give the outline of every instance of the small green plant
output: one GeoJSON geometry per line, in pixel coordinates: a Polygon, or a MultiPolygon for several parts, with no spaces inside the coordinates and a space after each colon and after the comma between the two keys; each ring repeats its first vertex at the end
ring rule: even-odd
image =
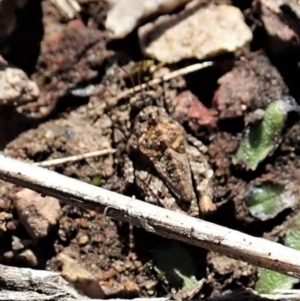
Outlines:
{"type": "MultiPolygon", "coordinates": [[[[255,286],[255,290],[260,293],[271,294],[276,290],[283,289],[292,289],[293,285],[299,282],[299,279],[263,268],[259,268],[259,278],[255,286]]],[[[300,213],[298,213],[291,221],[287,227],[285,236],[284,243],[287,246],[295,249],[300,250],[300,213]]]]}
{"type": "Polygon", "coordinates": [[[101,185],[103,182],[100,176],[94,176],[91,181],[92,185],[98,186],[102,186],[101,185]]]}
{"type": "Polygon", "coordinates": [[[238,164],[250,170],[255,170],[260,162],[264,160],[269,155],[271,155],[278,146],[281,140],[281,134],[284,127],[288,112],[293,111],[298,111],[299,109],[295,101],[291,97],[287,97],[280,100],[272,101],[267,107],[264,114],[263,120],[247,128],[244,134],[244,137],[236,153],[232,158],[232,162],[234,165],[238,164]]]}
{"type": "Polygon", "coordinates": [[[256,284],[255,286],[255,290],[260,293],[263,294],[270,294],[274,292],[276,290],[283,289],[288,290],[286,289],[291,289],[293,285],[297,283],[299,280],[293,277],[286,275],[270,270],[262,268],[260,268],[259,271],[259,279],[256,284]]]}
{"type": "Polygon", "coordinates": [[[281,184],[268,182],[257,186],[251,186],[246,198],[246,205],[251,215],[261,220],[267,220],[275,217],[276,215],[284,210],[293,206],[298,202],[299,198],[297,191],[294,186],[292,182],[281,184]]]}

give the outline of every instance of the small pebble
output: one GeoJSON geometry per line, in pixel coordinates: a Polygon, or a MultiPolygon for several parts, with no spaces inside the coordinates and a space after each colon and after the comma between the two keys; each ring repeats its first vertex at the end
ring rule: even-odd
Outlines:
{"type": "Polygon", "coordinates": [[[89,237],[86,235],[82,235],[78,237],[77,240],[78,244],[81,246],[87,244],[89,240],[89,237]]]}
{"type": "Polygon", "coordinates": [[[22,243],[21,239],[15,236],[12,236],[12,249],[16,251],[18,250],[22,250],[24,248],[24,244],[22,243]]]}
{"type": "Polygon", "coordinates": [[[138,269],[142,267],[142,263],[139,261],[134,261],[134,265],[136,269],[138,269]]]}
{"type": "Polygon", "coordinates": [[[38,262],[37,258],[33,252],[32,250],[28,249],[26,250],[25,250],[19,254],[20,259],[24,260],[28,265],[33,267],[37,266],[38,262]]]}
{"type": "Polygon", "coordinates": [[[13,251],[9,251],[7,252],[6,252],[3,254],[4,258],[8,259],[12,259],[14,256],[14,252],[13,251]]]}
{"type": "Polygon", "coordinates": [[[18,221],[14,220],[12,221],[8,221],[6,225],[7,230],[12,231],[16,230],[16,229],[18,225],[18,221]]]}

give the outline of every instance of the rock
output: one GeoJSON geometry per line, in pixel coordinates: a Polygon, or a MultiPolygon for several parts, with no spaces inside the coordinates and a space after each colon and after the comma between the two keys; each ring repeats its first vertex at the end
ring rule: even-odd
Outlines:
{"type": "Polygon", "coordinates": [[[19,251],[23,249],[31,243],[31,241],[26,239],[20,239],[19,237],[13,236],[12,237],[12,250],[17,251],[19,251]]]}
{"type": "Polygon", "coordinates": [[[38,87],[36,83],[28,78],[26,74],[20,69],[8,66],[4,62],[4,64],[0,62],[0,88],[1,92],[0,99],[0,105],[19,105],[36,100],[38,97],[40,92],[38,87]]]}
{"type": "Polygon", "coordinates": [[[300,28],[299,24],[300,16],[298,12],[300,7],[296,0],[258,0],[254,2],[254,7],[256,11],[260,16],[260,18],[268,34],[269,38],[269,49],[272,53],[276,54],[280,54],[284,52],[292,50],[299,49],[300,44],[299,40],[300,28]],[[294,21],[298,21],[298,23],[294,21]],[[291,20],[296,19],[293,21],[291,20]]]}
{"type": "Polygon", "coordinates": [[[209,109],[205,107],[195,95],[189,91],[184,91],[176,96],[173,102],[175,110],[172,114],[172,117],[182,124],[186,122],[189,126],[192,131],[195,132],[202,126],[212,126],[215,121],[213,116],[209,109]]]}
{"type": "Polygon", "coordinates": [[[155,0],[157,1],[149,0],[109,0],[111,8],[108,12],[107,17],[105,24],[106,29],[112,32],[113,38],[123,38],[131,32],[142,20],[151,15],[155,13],[158,14],[167,13],[173,10],[179,6],[185,4],[192,0],[155,0]]]}
{"type": "Polygon", "coordinates": [[[23,251],[17,256],[28,265],[32,267],[33,267],[37,266],[38,262],[36,255],[34,254],[32,250],[28,249],[23,251]]]}
{"type": "Polygon", "coordinates": [[[10,231],[14,231],[16,230],[18,225],[18,221],[16,220],[11,220],[13,221],[8,221],[6,225],[7,230],[10,231]]]}
{"type": "Polygon", "coordinates": [[[174,63],[182,60],[191,58],[204,59],[228,52],[233,52],[246,44],[252,40],[252,33],[250,29],[244,22],[243,15],[239,9],[235,7],[227,5],[214,5],[200,6],[192,2],[186,6],[185,10],[176,15],[162,16],[152,23],[149,23],[139,28],[138,33],[142,50],[144,54],[166,63],[174,63]]]}
{"type": "Polygon", "coordinates": [[[59,202],[56,198],[50,197],[43,197],[39,194],[31,190],[27,189],[23,189],[16,194],[13,201],[16,209],[18,213],[20,222],[22,223],[33,240],[37,240],[38,239],[46,236],[49,232],[52,226],[56,224],[61,214],[61,208],[59,202]]]}
{"type": "Polygon", "coordinates": [[[13,259],[15,255],[13,251],[8,251],[4,253],[3,252],[3,257],[7,260],[12,260],[13,259]]]}
{"type": "Polygon", "coordinates": [[[89,241],[89,237],[86,235],[81,235],[81,234],[77,236],[77,239],[78,245],[82,246],[87,244],[89,241]]]}
{"type": "Polygon", "coordinates": [[[246,53],[237,60],[235,66],[232,70],[221,77],[218,81],[219,87],[214,96],[213,101],[213,105],[219,113],[219,118],[221,119],[241,117],[246,115],[245,111],[250,112],[260,108],[264,108],[269,104],[270,100],[279,99],[283,96],[288,94],[288,89],[277,69],[273,66],[267,57],[261,52],[254,53],[246,53]]]}

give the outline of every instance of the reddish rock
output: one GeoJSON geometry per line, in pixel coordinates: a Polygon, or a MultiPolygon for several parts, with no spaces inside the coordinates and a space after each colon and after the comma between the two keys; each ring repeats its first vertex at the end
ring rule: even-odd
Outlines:
{"type": "Polygon", "coordinates": [[[177,95],[177,96],[174,100],[174,105],[175,109],[172,115],[172,117],[182,124],[182,123],[187,122],[192,131],[196,131],[202,126],[213,126],[215,119],[214,117],[208,108],[204,106],[201,102],[194,94],[189,91],[185,91],[177,95]]]}
{"type": "MultiPolygon", "coordinates": [[[[296,0],[258,0],[254,2],[254,7],[257,12],[260,16],[260,18],[269,36],[269,48],[273,53],[278,54],[295,49],[299,49],[300,44],[299,39],[299,26],[295,26],[291,21],[297,14],[297,6],[299,5],[296,0]],[[293,14],[293,18],[289,18],[287,10],[288,10],[293,14]],[[282,9],[284,5],[287,9],[282,9]]],[[[299,16],[298,19],[299,22],[299,16]]]]}
{"type": "Polygon", "coordinates": [[[288,94],[289,91],[280,74],[265,55],[259,51],[255,53],[246,53],[237,60],[234,68],[219,79],[217,84],[221,85],[215,93],[213,100],[213,105],[219,113],[219,117],[220,119],[241,117],[245,115],[245,111],[252,111],[259,108],[265,108],[271,100],[279,99],[283,96],[288,94]]]}

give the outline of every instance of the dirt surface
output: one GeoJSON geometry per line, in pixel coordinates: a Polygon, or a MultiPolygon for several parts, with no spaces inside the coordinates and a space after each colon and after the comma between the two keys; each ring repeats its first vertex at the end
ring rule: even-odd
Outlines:
{"type": "MultiPolygon", "coordinates": [[[[39,86],[41,93],[36,101],[14,108],[2,107],[0,117],[2,132],[0,142],[1,149],[6,155],[31,162],[35,162],[81,154],[101,149],[114,148],[116,153],[50,167],[60,173],[128,196],[145,197],[134,180],[133,167],[129,154],[127,142],[132,133],[137,115],[147,106],[163,106],[170,116],[183,126],[185,135],[190,135],[202,142],[207,149],[205,156],[214,173],[212,181],[213,200],[217,208],[213,214],[204,218],[215,223],[253,235],[279,240],[278,236],[272,235],[272,230],[296,213],[297,209],[285,210],[273,219],[263,222],[252,217],[244,204],[250,186],[265,181],[299,181],[300,125],[299,118],[292,115],[288,117],[279,147],[252,172],[232,164],[232,156],[236,151],[246,127],[260,118],[254,112],[258,109],[264,110],[270,101],[291,94],[298,102],[299,55],[288,48],[280,53],[272,51],[273,39],[267,39],[268,35],[252,6],[252,1],[225,1],[240,8],[253,32],[254,39],[250,44],[233,54],[227,54],[214,58],[216,65],[141,91],[116,101],[116,97],[125,89],[139,84],[153,75],[137,64],[145,59],[140,52],[136,31],[123,40],[111,41],[103,26],[108,7],[100,1],[81,1],[82,11],[77,20],[68,21],[62,16],[50,0],[40,1],[29,0],[24,8],[17,12],[18,24],[10,36],[0,42],[0,55],[11,64],[24,70],[39,86]]],[[[156,258],[158,250],[168,248],[170,242],[124,223],[114,221],[103,215],[62,204],[54,219],[41,212],[42,219],[51,220],[44,230],[42,237],[33,237],[26,228],[27,222],[17,210],[17,199],[23,189],[1,181],[0,196],[0,262],[4,264],[60,271],[80,289],[92,297],[107,297],[172,296],[172,286],[158,269],[156,258]],[[77,278],[69,276],[79,270],[77,278]]],[[[183,245],[184,249],[192,259],[197,280],[204,278],[208,280],[194,298],[215,296],[242,288],[253,288],[257,277],[257,268],[249,264],[231,259],[218,254],[183,245]]],[[[157,73],[164,74],[191,64],[193,60],[158,68],[157,73]]]]}

